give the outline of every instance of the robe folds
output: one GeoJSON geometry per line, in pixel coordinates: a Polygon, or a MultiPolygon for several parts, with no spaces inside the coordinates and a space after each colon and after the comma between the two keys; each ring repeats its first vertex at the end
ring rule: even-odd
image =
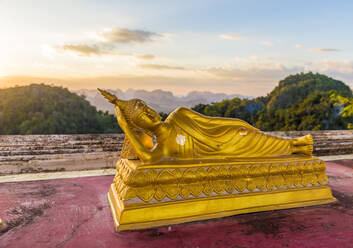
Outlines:
{"type": "Polygon", "coordinates": [[[208,157],[216,158],[220,157],[224,158],[243,157],[271,157],[289,155],[293,153],[293,139],[281,138],[266,134],[257,129],[246,122],[239,119],[228,118],[208,117],[188,109],[181,107],[172,112],[168,117],[165,122],[170,124],[175,129],[176,135],[175,142],[178,143],[178,157],[184,157],[203,158],[208,157]]]}

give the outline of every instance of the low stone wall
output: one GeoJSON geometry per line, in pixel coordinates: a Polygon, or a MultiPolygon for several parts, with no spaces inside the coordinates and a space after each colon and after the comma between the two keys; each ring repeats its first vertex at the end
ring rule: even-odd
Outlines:
{"type": "MultiPolygon", "coordinates": [[[[122,146],[124,135],[120,134],[101,134],[91,135],[18,135],[0,136],[0,175],[41,172],[83,170],[110,168],[114,168],[116,162],[119,157],[122,146]]],[[[314,138],[314,155],[321,156],[347,154],[353,154],[353,131],[342,130],[336,131],[301,131],[279,132],[268,132],[271,134],[279,136],[296,137],[311,133],[314,138]]]]}
{"type": "Polygon", "coordinates": [[[116,162],[119,157],[123,142],[124,134],[85,134],[83,135],[12,135],[0,136],[0,175],[41,172],[83,170],[95,169],[114,168],[116,162]]]}

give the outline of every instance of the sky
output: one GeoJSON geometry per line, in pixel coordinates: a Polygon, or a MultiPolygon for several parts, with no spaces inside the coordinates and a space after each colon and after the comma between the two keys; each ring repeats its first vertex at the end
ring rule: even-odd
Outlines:
{"type": "Polygon", "coordinates": [[[46,0],[23,1],[0,0],[0,87],[6,87],[37,82],[59,85],[75,90],[85,88],[93,89],[98,87],[112,89],[141,89],[150,90],[159,89],[168,90],[179,96],[195,90],[254,96],[266,95],[277,85],[278,81],[291,74],[310,71],[321,73],[343,81],[353,88],[353,1],[319,1],[313,0],[299,1],[274,0],[260,1],[228,1],[222,0],[212,1],[204,0],[200,1],[132,0],[127,1],[97,0],[68,0],[52,1],[46,0]]]}

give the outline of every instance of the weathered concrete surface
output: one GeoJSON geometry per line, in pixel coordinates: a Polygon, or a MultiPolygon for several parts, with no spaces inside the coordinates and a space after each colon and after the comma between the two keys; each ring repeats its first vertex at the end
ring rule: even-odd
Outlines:
{"type": "Polygon", "coordinates": [[[27,173],[50,172],[55,171],[69,171],[114,168],[122,147],[124,136],[121,134],[95,134],[91,135],[18,135],[0,136],[0,175],[27,173]]]}
{"type": "Polygon", "coordinates": [[[112,219],[106,198],[106,194],[113,177],[107,176],[27,182],[5,183],[0,184],[0,217],[4,220],[4,225],[0,232],[0,247],[72,247],[76,248],[85,247],[170,247],[308,247],[353,247],[353,160],[342,160],[334,162],[327,162],[329,180],[335,196],[340,202],[331,204],[301,208],[240,215],[231,217],[146,230],[115,233],[112,219]]]}
{"type": "MultiPolygon", "coordinates": [[[[61,171],[69,171],[88,170],[114,168],[117,160],[120,154],[124,137],[122,134],[97,134],[91,135],[28,135],[24,136],[20,135],[0,136],[0,175],[46,172],[61,171]]],[[[312,133],[314,137],[314,155],[319,156],[347,154],[353,154],[353,130],[339,130],[337,131],[302,131],[280,132],[268,132],[274,135],[281,136],[296,137],[312,133]]]]}

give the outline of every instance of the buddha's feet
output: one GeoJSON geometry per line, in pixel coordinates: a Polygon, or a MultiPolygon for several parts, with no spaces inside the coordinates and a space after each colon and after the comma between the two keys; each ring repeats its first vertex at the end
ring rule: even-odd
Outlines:
{"type": "Polygon", "coordinates": [[[296,146],[311,145],[312,147],[313,143],[313,138],[311,134],[310,134],[294,139],[293,141],[293,145],[296,146]]]}

